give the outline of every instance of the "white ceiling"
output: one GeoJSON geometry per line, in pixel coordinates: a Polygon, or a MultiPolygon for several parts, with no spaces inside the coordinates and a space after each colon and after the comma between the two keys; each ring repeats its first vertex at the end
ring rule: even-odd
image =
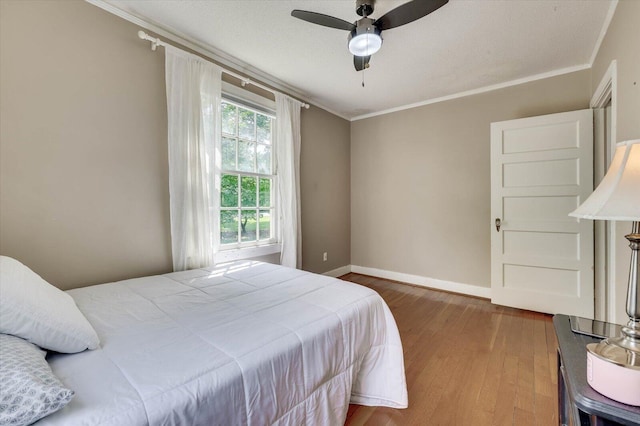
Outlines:
{"type": "MultiPolygon", "coordinates": [[[[103,0],[108,4],[168,31],[230,55],[251,70],[261,71],[289,85],[311,102],[349,119],[535,76],[588,67],[613,10],[612,0],[454,0],[426,17],[401,27],[382,32],[384,42],[381,50],[371,58],[371,67],[364,73],[365,87],[361,86],[362,72],[356,72],[347,45],[348,32],[315,25],[290,17],[291,9],[301,9],[324,13],[352,22],[357,19],[354,0],[146,0],[103,0]]],[[[377,0],[373,18],[378,17],[405,2],[397,0],[377,0]]]]}

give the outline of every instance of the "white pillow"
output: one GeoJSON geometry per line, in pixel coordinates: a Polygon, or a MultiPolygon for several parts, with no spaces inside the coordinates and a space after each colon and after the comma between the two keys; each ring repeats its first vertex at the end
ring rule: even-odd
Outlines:
{"type": "Polygon", "coordinates": [[[0,256],[0,333],[15,335],[46,349],[64,353],[72,353],[98,348],[99,340],[95,331],[76,305],[71,296],[43,280],[40,276],[18,261],[10,257],[0,256]]]}
{"type": "Polygon", "coordinates": [[[74,395],[73,391],[64,387],[54,374],[45,359],[45,353],[34,345],[14,336],[0,334],[0,389],[0,425],[28,425],[66,406],[74,395]]]}

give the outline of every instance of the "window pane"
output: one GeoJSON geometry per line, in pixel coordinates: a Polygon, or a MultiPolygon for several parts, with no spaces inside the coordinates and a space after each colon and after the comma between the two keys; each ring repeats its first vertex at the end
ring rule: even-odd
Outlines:
{"type": "Polygon", "coordinates": [[[239,151],[238,154],[238,170],[242,171],[255,172],[255,155],[256,157],[255,146],[256,144],[251,142],[239,141],[238,146],[239,151]]]}
{"type": "Polygon", "coordinates": [[[271,143],[271,118],[267,116],[260,114],[256,114],[257,124],[257,141],[260,142],[267,143],[267,144],[271,143]]]}
{"type": "Polygon", "coordinates": [[[241,238],[242,242],[251,241],[256,241],[256,210],[250,211],[242,211],[241,214],[242,218],[241,223],[241,238]]]}
{"type": "Polygon", "coordinates": [[[257,159],[258,173],[271,174],[271,147],[267,145],[257,144],[257,159]]]}
{"type": "Polygon", "coordinates": [[[236,170],[236,140],[234,139],[222,137],[222,168],[230,170],[236,170]]]}
{"type": "Polygon", "coordinates": [[[218,211],[220,224],[219,243],[224,248],[236,247],[240,243],[244,246],[255,246],[261,241],[267,241],[274,238],[274,220],[276,220],[274,209],[274,177],[270,176],[273,172],[272,145],[273,145],[274,119],[267,115],[253,111],[245,107],[235,105],[224,100],[221,105],[221,164],[223,173],[219,175],[221,179],[220,211],[218,211]]]}
{"type": "Polygon", "coordinates": [[[255,113],[251,111],[240,108],[238,113],[239,119],[239,138],[247,139],[255,141],[256,138],[255,133],[255,113]]]}
{"type": "Polygon", "coordinates": [[[271,179],[260,178],[259,182],[260,186],[259,191],[259,207],[271,207],[271,179]]]}
{"type": "Polygon", "coordinates": [[[220,216],[220,244],[238,243],[238,211],[221,211],[220,216]]]}
{"type": "Polygon", "coordinates": [[[260,210],[259,229],[259,240],[267,240],[271,238],[271,214],[270,210],[260,210]]]}
{"type": "Polygon", "coordinates": [[[221,180],[221,207],[238,207],[238,177],[233,175],[227,175],[223,174],[221,180]]]}
{"type": "Polygon", "coordinates": [[[236,135],[236,106],[229,104],[223,102],[221,106],[222,108],[222,132],[227,133],[232,135],[236,135]]]}
{"type": "Polygon", "coordinates": [[[241,207],[256,207],[256,190],[257,178],[253,177],[245,177],[247,176],[241,178],[241,207]]]}

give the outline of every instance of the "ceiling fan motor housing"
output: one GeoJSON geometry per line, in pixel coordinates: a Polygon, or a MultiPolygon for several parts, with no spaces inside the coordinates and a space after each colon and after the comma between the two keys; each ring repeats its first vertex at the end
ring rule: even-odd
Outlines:
{"type": "Polygon", "coordinates": [[[356,22],[356,28],[351,31],[348,37],[348,45],[350,52],[357,56],[369,56],[376,52],[380,49],[382,42],[381,31],[375,27],[373,19],[363,18],[356,22]]]}

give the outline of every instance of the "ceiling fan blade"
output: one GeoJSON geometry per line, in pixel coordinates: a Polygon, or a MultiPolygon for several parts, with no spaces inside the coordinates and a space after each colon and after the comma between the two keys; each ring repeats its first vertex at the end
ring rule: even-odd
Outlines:
{"type": "Polygon", "coordinates": [[[448,0],[412,0],[388,12],[376,20],[374,24],[380,31],[398,27],[414,21],[423,17],[438,9],[448,3],[448,0]]]}
{"type": "Polygon", "coordinates": [[[291,16],[292,16],[305,21],[316,24],[332,28],[344,30],[351,31],[356,28],[354,24],[341,19],[337,18],[327,15],[309,11],[299,10],[296,9],[291,12],[291,16]]]}
{"type": "Polygon", "coordinates": [[[370,55],[368,56],[354,56],[354,64],[356,71],[361,71],[364,69],[369,67],[369,62],[371,57],[370,55]]]}

